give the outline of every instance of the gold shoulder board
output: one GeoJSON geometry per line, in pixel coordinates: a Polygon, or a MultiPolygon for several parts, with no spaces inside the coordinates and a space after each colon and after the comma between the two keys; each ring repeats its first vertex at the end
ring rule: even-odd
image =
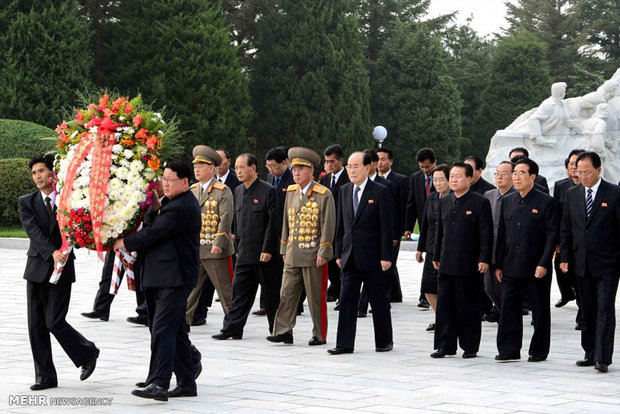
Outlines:
{"type": "Polygon", "coordinates": [[[325,187],[321,185],[315,184],[313,187],[313,192],[315,192],[321,194],[325,194],[328,189],[325,187]]]}
{"type": "Polygon", "coordinates": [[[214,182],[213,187],[220,190],[224,190],[226,187],[226,185],[220,182],[214,182]]]}
{"type": "Polygon", "coordinates": [[[292,184],[287,187],[287,192],[294,191],[296,191],[298,186],[297,184],[292,184]]]}

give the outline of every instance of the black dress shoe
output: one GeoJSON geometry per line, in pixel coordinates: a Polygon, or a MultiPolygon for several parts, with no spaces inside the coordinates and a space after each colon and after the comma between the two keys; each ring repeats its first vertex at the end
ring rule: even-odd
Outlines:
{"type": "Polygon", "coordinates": [[[192,320],[191,326],[201,326],[206,324],[206,318],[202,318],[200,319],[192,320]]]}
{"type": "Polygon", "coordinates": [[[350,348],[334,347],[336,348],[328,349],[327,352],[332,355],[349,354],[353,353],[355,351],[354,350],[350,348]]]}
{"type": "Polygon", "coordinates": [[[482,319],[487,322],[493,323],[497,323],[499,320],[499,315],[495,313],[491,312],[486,314],[485,314],[482,319]]]}
{"type": "Polygon", "coordinates": [[[438,349],[438,350],[434,352],[431,354],[429,355],[433,358],[442,358],[448,355],[452,356],[457,354],[455,352],[451,353],[449,353],[446,351],[442,349],[438,349]]]}
{"type": "Polygon", "coordinates": [[[393,343],[391,343],[384,347],[376,347],[375,350],[377,352],[387,352],[393,350],[393,343]]]}
{"type": "Polygon", "coordinates": [[[319,340],[317,337],[313,336],[309,342],[308,345],[313,346],[323,345],[327,343],[326,342],[325,340],[319,340]]]}
{"type": "Polygon", "coordinates": [[[431,306],[425,298],[421,298],[423,299],[420,299],[418,304],[417,307],[427,309],[431,306]]]}
{"type": "Polygon", "coordinates": [[[168,392],[168,398],[187,397],[193,397],[197,396],[197,388],[195,387],[181,387],[177,385],[174,389],[168,392]]]}
{"type": "Polygon", "coordinates": [[[363,318],[367,317],[367,313],[366,312],[358,311],[357,313],[357,317],[359,318],[363,318]]]}
{"type": "Polygon", "coordinates": [[[333,296],[329,294],[328,293],[326,301],[329,302],[334,302],[339,298],[334,296],[333,296]]]}
{"type": "Polygon", "coordinates": [[[528,359],[528,362],[541,362],[546,360],[546,357],[543,357],[531,355],[528,359]]]}
{"type": "Polygon", "coordinates": [[[96,352],[96,356],[93,359],[82,365],[81,370],[80,376],[80,380],[83,381],[90,377],[94,371],[96,366],[96,362],[99,355],[99,351],[97,348],[96,352]]]}
{"type": "Polygon", "coordinates": [[[569,302],[575,299],[568,299],[562,298],[555,303],[555,307],[559,308],[564,306],[569,302]]]}
{"type": "Polygon", "coordinates": [[[520,356],[518,355],[509,355],[497,354],[494,359],[499,362],[512,362],[520,360],[520,356]]]}
{"type": "Polygon", "coordinates": [[[432,323],[431,324],[430,323],[426,329],[426,331],[434,331],[435,329],[435,325],[436,324],[432,323]]]}
{"type": "Polygon", "coordinates": [[[582,359],[584,360],[580,360],[576,361],[576,365],[582,367],[586,367],[595,366],[595,362],[593,360],[587,359],[582,359]]]}
{"type": "Polygon", "coordinates": [[[134,324],[138,324],[141,325],[148,326],[148,319],[147,317],[137,316],[135,317],[127,317],[126,321],[134,324]]]}
{"type": "Polygon", "coordinates": [[[339,311],[340,309],[340,303],[337,303],[334,308],[334,310],[339,311]]]}
{"type": "Polygon", "coordinates": [[[462,358],[467,359],[473,358],[477,357],[477,353],[475,352],[470,353],[466,352],[463,352],[462,357],[462,358]]]}
{"type": "Polygon", "coordinates": [[[237,340],[243,339],[242,338],[242,334],[234,334],[236,333],[228,332],[225,331],[218,334],[212,335],[213,340],[214,339],[221,340],[225,340],[231,338],[237,340]]]}
{"type": "Polygon", "coordinates": [[[31,384],[30,389],[34,391],[43,390],[51,388],[55,388],[57,387],[57,383],[36,383],[32,385],[31,384]]]}
{"type": "Polygon", "coordinates": [[[148,387],[146,386],[148,385],[146,381],[142,382],[138,382],[134,385],[137,387],[142,388],[148,387]]]}
{"type": "Polygon", "coordinates": [[[267,315],[268,312],[267,309],[261,308],[251,313],[254,315],[259,316],[263,316],[267,315]]]}
{"type": "Polygon", "coordinates": [[[272,335],[267,337],[266,339],[271,342],[278,343],[293,344],[293,335],[291,331],[290,331],[283,334],[272,335]]]}
{"type": "Polygon", "coordinates": [[[608,372],[608,364],[598,361],[595,365],[595,369],[600,372],[604,373],[608,372]]]}
{"type": "Polygon", "coordinates": [[[81,313],[81,315],[90,319],[99,319],[103,321],[108,321],[109,319],[109,314],[106,314],[102,312],[96,311],[92,310],[94,311],[81,313]]]}
{"type": "Polygon", "coordinates": [[[142,389],[136,389],[131,392],[132,395],[137,396],[142,398],[146,398],[153,399],[159,401],[168,401],[168,397],[169,395],[167,390],[153,383],[147,386],[146,388],[142,389]]]}

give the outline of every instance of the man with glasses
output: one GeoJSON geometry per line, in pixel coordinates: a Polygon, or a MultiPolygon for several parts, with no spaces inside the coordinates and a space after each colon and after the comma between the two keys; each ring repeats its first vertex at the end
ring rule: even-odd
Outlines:
{"type": "Polygon", "coordinates": [[[552,261],[558,237],[556,209],[552,197],[534,188],[535,179],[538,172],[538,165],[527,157],[517,162],[511,177],[516,191],[505,197],[502,204],[497,234],[496,263],[495,277],[502,283],[501,294],[501,311],[497,336],[497,345],[499,353],[494,359],[500,362],[505,362],[520,359],[523,335],[523,322],[522,318],[523,296],[527,290],[533,314],[534,330],[530,345],[528,362],[538,362],[546,360],[549,351],[551,318],[550,313],[550,296],[552,261]]]}
{"type": "Polygon", "coordinates": [[[615,301],[620,273],[620,187],[601,179],[601,159],[597,153],[586,151],[577,156],[577,170],[582,185],[571,187],[567,192],[561,227],[560,254],[561,258],[560,269],[566,273],[573,266],[578,281],[581,303],[581,344],[585,354],[584,359],[576,362],[576,366],[593,366],[600,372],[607,372],[612,361],[615,327],[615,301]]]}

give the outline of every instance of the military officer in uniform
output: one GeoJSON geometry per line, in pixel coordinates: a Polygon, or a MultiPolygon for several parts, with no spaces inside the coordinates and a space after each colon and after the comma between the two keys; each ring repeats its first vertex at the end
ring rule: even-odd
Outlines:
{"type": "Polygon", "coordinates": [[[312,150],[301,147],[294,147],[289,150],[288,154],[291,164],[295,184],[288,186],[284,209],[285,216],[283,220],[280,252],[284,261],[284,267],[280,297],[280,304],[276,313],[272,335],[267,338],[271,342],[293,343],[293,328],[295,324],[297,307],[303,286],[305,288],[313,324],[313,335],[308,345],[322,345],[326,343],[327,325],[327,313],[326,296],[328,275],[327,262],[334,257],[332,245],[335,228],[335,207],[332,194],[327,187],[321,185],[313,180],[314,169],[321,161],[319,154],[312,150]]]}
{"type": "Polygon", "coordinates": [[[224,312],[227,313],[230,307],[232,294],[232,263],[231,256],[235,253],[231,236],[231,229],[234,215],[233,198],[231,190],[224,184],[216,181],[214,177],[215,168],[221,164],[221,157],[216,151],[205,145],[199,145],[194,148],[193,153],[194,174],[199,182],[192,185],[191,190],[198,200],[201,212],[200,253],[201,264],[198,283],[189,296],[187,306],[187,321],[190,325],[197,307],[203,284],[208,276],[214,285],[224,312]]]}

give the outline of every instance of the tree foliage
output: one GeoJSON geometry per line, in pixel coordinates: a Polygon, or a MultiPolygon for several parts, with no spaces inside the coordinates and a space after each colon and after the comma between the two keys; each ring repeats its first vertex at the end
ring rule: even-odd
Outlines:
{"type": "Polygon", "coordinates": [[[384,145],[394,151],[398,170],[409,173],[416,167],[415,152],[422,147],[433,147],[441,162],[449,162],[459,157],[460,117],[460,101],[457,88],[449,74],[445,54],[440,39],[429,32],[426,28],[409,24],[400,24],[395,29],[392,36],[386,40],[385,46],[380,53],[377,65],[379,76],[376,82],[377,90],[376,106],[374,110],[377,122],[386,127],[389,133],[384,145]]]}

